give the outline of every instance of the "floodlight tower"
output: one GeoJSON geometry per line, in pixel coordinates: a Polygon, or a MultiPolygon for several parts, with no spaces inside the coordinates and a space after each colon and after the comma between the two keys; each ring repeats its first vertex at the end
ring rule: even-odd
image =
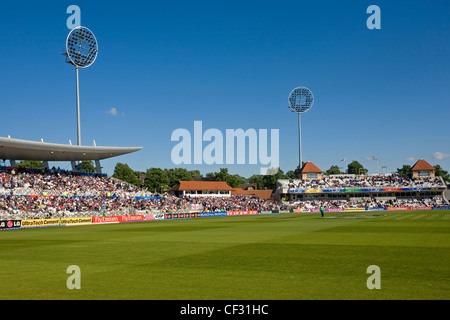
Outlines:
{"type": "Polygon", "coordinates": [[[70,31],[66,40],[66,51],[64,54],[66,57],[66,62],[75,66],[76,72],[76,104],[77,126],[77,144],[81,147],[81,137],[80,114],[79,84],[79,77],[78,68],[86,68],[92,65],[97,57],[98,49],[97,41],[93,33],[88,28],[81,26],[74,28],[70,31]]]}
{"type": "Polygon", "coordinates": [[[298,121],[299,127],[298,125],[299,137],[299,168],[302,169],[302,164],[301,141],[301,114],[307,112],[312,106],[314,101],[314,97],[312,93],[308,88],[304,87],[298,87],[291,91],[288,100],[288,104],[290,109],[298,114],[298,121]]]}

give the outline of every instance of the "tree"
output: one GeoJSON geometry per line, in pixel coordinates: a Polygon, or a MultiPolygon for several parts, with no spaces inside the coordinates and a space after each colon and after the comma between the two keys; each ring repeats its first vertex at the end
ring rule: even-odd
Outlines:
{"type": "Polygon", "coordinates": [[[280,169],[278,169],[276,173],[272,175],[264,175],[262,179],[263,183],[263,189],[270,189],[275,190],[276,188],[276,186],[277,180],[282,179],[288,179],[287,175],[280,169]]]}
{"type": "Polygon", "coordinates": [[[324,173],[327,175],[338,174],[342,174],[342,173],[337,165],[333,165],[324,173]]]}
{"type": "Polygon", "coordinates": [[[172,187],[179,183],[179,181],[192,181],[193,177],[191,172],[184,168],[173,168],[169,169],[165,169],[166,172],[169,179],[169,186],[172,187]]]}
{"type": "Polygon", "coordinates": [[[226,168],[221,168],[219,172],[211,172],[206,174],[206,176],[215,180],[216,181],[222,181],[227,182],[228,185],[234,188],[237,188],[241,184],[247,183],[247,179],[237,174],[232,175],[228,173],[228,169],[226,168]]]}
{"type": "Polygon", "coordinates": [[[192,170],[188,172],[191,174],[192,179],[200,178],[204,177],[203,176],[200,172],[199,170],[192,170]]]}
{"type": "Polygon", "coordinates": [[[17,163],[17,167],[22,168],[43,169],[44,169],[44,166],[42,162],[40,161],[35,161],[25,160],[17,163]]]}
{"type": "Polygon", "coordinates": [[[263,176],[259,174],[254,174],[256,175],[252,175],[248,180],[248,182],[252,184],[255,183],[257,184],[257,189],[260,190],[264,189],[263,176]]]}
{"type": "Polygon", "coordinates": [[[302,167],[298,166],[297,166],[295,170],[290,170],[286,172],[286,175],[288,179],[299,179],[300,177],[301,170],[306,163],[302,161],[302,167]]]}
{"type": "Polygon", "coordinates": [[[195,178],[202,178],[202,175],[199,170],[192,170],[190,171],[184,168],[173,168],[169,169],[153,168],[149,168],[143,175],[145,178],[144,185],[147,189],[151,191],[155,191],[168,190],[180,182],[178,181],[191,181],[195,178]]]}
{"type": "Polygon", "coordinates": [[[136,186],[140,186],[141,182],[134,172],[127,164],[117,163],[114,170],[113,177],[136,186]]]}
{"type": "Polygon", "coordinates": [[[279,168],[274,168],[274,170],[268,169],[267,172],[274,172],[274,174],[268,175],[255,175],[251,176],[248,180],[249,183],[257,183],[258,190],[270,189],[275,190],[276,186],[277,180],[282,179],[298,179],[299,175],[294,172],[299,168],[298,166],[296,170],[291,170],[285,173],[279,168]]]}
{"type": "Polygon", "coordinates": [[[144,177],[145,175],[144,185],[148,190],[152,191],[156,191],[156,192],[169,189],[169,184],[170,180],[168,176],[168,172],[167,171],[160,168],[151,168],[146,171],[144,177]]]}
{"type": "Polygon", "coordinates": [[[349,174],[354,174],[358,175],[362,174],[366,174],[368,170],[364,168],[362,164],[361,164],[357,161],[352,161],[352,162],[348,164],[348,167],[346,173],[349,174]]]}
{"type": "Polygon", "coordinates": [[[229,175],[226,181],[228,185],[234,188],[238,188],[239,186],[239,185],[247,183],[247,179],[237,174],[233,174],[235,175],[229,175]]]}
{"type": "Polygon", "coordinates": [[[92,161],[88,160],[83,160],[81,163],[81,171],[87,173],[95,173],[96,171],[96,169],[93,164],[92,161]]]}
{"type": "Polygon", "coordinates": [[[403,165],[402,168],[397,168],[397,173],[401,175],[406,176],[410,175],[411,171],[411,165],[403,165]]]}
{"type": "Polygon", "coordinates": [[[445,182],[445,183],[449,184],[450,182],[450,176],[448,172],[449,171],[444,170],[440,165],[435,165],[435,175],[438,176],[442,177],[442,178],[445,182]]]}

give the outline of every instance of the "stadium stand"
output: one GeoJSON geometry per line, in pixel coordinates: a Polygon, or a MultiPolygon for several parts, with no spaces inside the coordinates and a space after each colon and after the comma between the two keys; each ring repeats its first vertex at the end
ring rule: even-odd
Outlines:
{"type": "Polygon", "coordinates": [[[373,175],[334,175],[326,176],[321,180],[308,180],[306,181],[298,179],[282,179],[278,181],[280,185],[289,189],[303,190],[314,189],[356,188],[371,188],[375,189],[380,188],[445,188],[445,184],[441,178],[442,177],[426,178],[411,178],[399,175],[400,174],[375,174],[373,175]]]}
{"type": "Polygon", "coordinates": [[[445,195],[447,188],[445,183],[441,177],[435,175],[435,169],[421,158],[412,168],[409,175],[401,175],[397,173],[364,175],[347,174],[333,175],[323,175],[321,170],[311,163],[307,163],[303,168],[300,175],[303,179],[284,179],[278,180],[277,187],[274,198],[280,201],[283,207],[295,212],[301,212],[315,210],[322,206],[327,210],[332,211],[359,209],[370,210],[380,208],[392,209],[397,208],[428,208],[448,205],[448,201],[445,195]]]}
{"type": "Polygon", "coordinates": [[[315,167],[311,166],[317,175],[302,176],[306,179],[279,179],[277,190],[256,190],[256,186],[246,189],[229,187],[225,182],[197,181],[181,181],[170,193],[160,194],[150,192],[111,177],[100,174],[86,174],[57,170],[35,170],[12,167],[0,167],[0,219],[20,219],[70,217],[86,217],[143,214],[230,211],[246,211],[250,210],[299,212],[315,210],[322,206],[331,211],[347,209],[402,207],[419,208],[449,205],[444,193],[447,189],[443,179],[432,172],[426,173],[422,170],[431,168],[422,164],[420,173],[407,176],[396,174],[354,175],[323,175],[315,167]]]}
{"type": "Polygon", "coordinates": [[[0,174],[0,212],[2,218],[13,219],[86,216],[115,215],[131,214],[136,212],[149,213],[203,211],[265,210],[270,210],[275,207],[272,199],[261,199],[254,194],[258,190],[242,192],[250,192],[250,194],[240,194],[238,189],[231,188],[224,183],[213,183],[233,192],[226,197],[219,197],[213,194],[206,194],[202,197],[195,197],[188,195],[179,197],[171,194],[158,194],[147,192],[129,184],[111,177],[96,175],[82,175],[70,172],[49,172],[45,173],[11,167],[4,167],[0,174]]]}

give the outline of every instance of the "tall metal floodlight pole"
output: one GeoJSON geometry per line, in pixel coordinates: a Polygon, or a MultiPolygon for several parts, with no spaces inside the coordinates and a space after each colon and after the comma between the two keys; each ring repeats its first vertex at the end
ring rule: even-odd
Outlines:
{"type": "Polygon", "coordinates": [[[79,68],[86,68],[92,65],[97,57],[98,49],[97,41],[93,33],[87,28],[82,26],[78,26],[70,31],[66,40],[66,51],[64,54],[66,57],[66,62],[75,66],[76,72],[76,105],[77,127],[77,144],[81,147],[81,136],[80,113],[79,84],[79,68]]]}
{"type": "Polygon", "coordinates": [[[314,97],[312,93],[308,88],[304,87],[298,87],[291,91],[288,100],[288,104],[290,109],[298,114],[299,134],[299,168],[302,169],[302,162],[301,141],[301,114],[309,110],[312,106],[314,101],[314,97]]]}
{"type": "Polygon", "coordinates": [[[79,90],[79,69],[77,65],[76,67],[76,107],[77,127],[77,143],[80,147],[81,145],[81,133],[80,114],[80,109],[79,90]]]}

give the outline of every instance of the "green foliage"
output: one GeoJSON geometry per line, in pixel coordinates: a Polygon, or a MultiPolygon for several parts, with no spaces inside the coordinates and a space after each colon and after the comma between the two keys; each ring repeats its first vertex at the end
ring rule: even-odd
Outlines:
{"type": "Polygon", "coordinates": [[[262,190],[260,189],[264,189],[264,186],[263,175],[255,175],[257,174],[253,175],[248,179],[248,183],[252,183],[250,184],[256,183],[257,185],[257,189],[262,190]]]}
{"type": "Polygon", "coordinates": [[[352,162],[348,164],[348,167],[346,173],[349,174],[355,174],[357,175],[366,174],[368,170],[364,168],[362,164],[361,164],[357,161],[352,161],[352,162]]]}
{"type": "Polygon", "coordinates": [[[450,183],[450,176],[448,172],[449,171],[444,170],[440,165],[434,165],[435,169],[435,175],[437,176],[441,176],[444,181],[448,184],[450,183]]]}
{"type": "Polygon", "coordinates": [[[287,179],[287,175],[280,169],[279,168],[275,174],[268,175],[264,175],[263,178],[264,186],[263,184],[263,189],[270,189],[275,190],[276,188],[276,186],[277,180],[282,179],[287,179]]]}
{"type": "MultiPolygon", "coordinates": [[[[286,175],[288,179],[299,179],[300,177],[301,170],[300,166],[297,166],[295,170],[290,170],[286,172],[286,175]]],[[[306,163],[302,161],[302,168],[306,163]]]]}
{"type": "Polygon", "coordinates": [[[207,173],[207,177],[214,179],[216,181],[223,181],[227,182],[228,185],[234,188],[239,187],[240,184],[244,184],[247,183],[247,179],[236,174],[232,175],[228,173],[228,169],[226,168],[221,168],[219,172],[215,172],[207,173]]]}
{"type": "Polygon", "coordinates": [[[284,173],[282,169],[276,168],[271,168],[266,172],[270,173],[265,175],[253,175],[248,179],[249,183],[257,183],[257,188],[260,190],[269,189],[276,190],[276,184],[278,179],[298,179],[298,175],[296,177],[294,171],[288,171],[289,175],[284,173]]]}
{"type": "Polygon", "coordinates": [[[247,183],[247,179],[244,178],[237,174],[233,174],[235,175],[229,175],[226,181],[228,185],[229,185],[234,188],[240,187],[239,186],[239,185],[247,183]]]}
{"type": "Polygon", "coordinates": [[[201,178],[203,177],[199,170],[192,170],[188,172],[191,174],[192,179],[201,178]]]}
{"type": "Polygon", "coordinates": [[[410,175],[411,169],[411,165],[403,165],[402,168],[398,168],[397,171],[397,173],[402,175],[405,176],[410,175]]]}
{"type": "Polygon", "coordinates": [[[172,168],[170,169],[164,169],[167,173],[169,181],[169,186],[172,187],[179,183],[179,181],[192,181],[194,178],[192,173],[186,169],[184,168],[172,168]]]}
{"type": "Polygon", "coordinates": [[[22,168],[43,169],[44,169],[44,166],[42,162],[40,161],[35,161],[25,160],[17,163],[17,167],[22,168]]]}
{"type": "Polygon", "coordinates": [[[153,191],[159,192],[163,190],[166,191],[169,189],[169,185],[170,181],[167,171],[160,168],[151,168],[146,171],[145,175],[144,188],[145,186],[148,190],[153,191]]]}
{"type": "Polygon", "coordinates": [[[175,168],[167,169],[157,168],[153,167],[148,169],[143,175],[145,177],[144,186],[146,188],[150,191],[157,192],[166,192],[181,181],[191,181],[197,178],[201,178],[202,176],[199,170],[192,170],[190,171],[184,168],[175,168]]]}
{"type": "Polygon", "coordinates": [[[127,164],[117,163],[114,170],[113,177],[114,177],[128,183],[132,184],[136,186],[140,186],[141,183],[139,179],[136,175],[135,173],[127,164]]]}
{"type": "Polygon", "coordinates": [[[333,165],[324,173],[327,175],[338,174],[342,174],[343,172],[342,173],[337,165],[333,165]]]}
{"type": "Polygon", "coordinates": [[[96,171],[96,169],[93,164],[92,161],[86,160],[85,160],[81,162],[81,170],[82,172],[91,173],[95,173],[96,171]]]}

